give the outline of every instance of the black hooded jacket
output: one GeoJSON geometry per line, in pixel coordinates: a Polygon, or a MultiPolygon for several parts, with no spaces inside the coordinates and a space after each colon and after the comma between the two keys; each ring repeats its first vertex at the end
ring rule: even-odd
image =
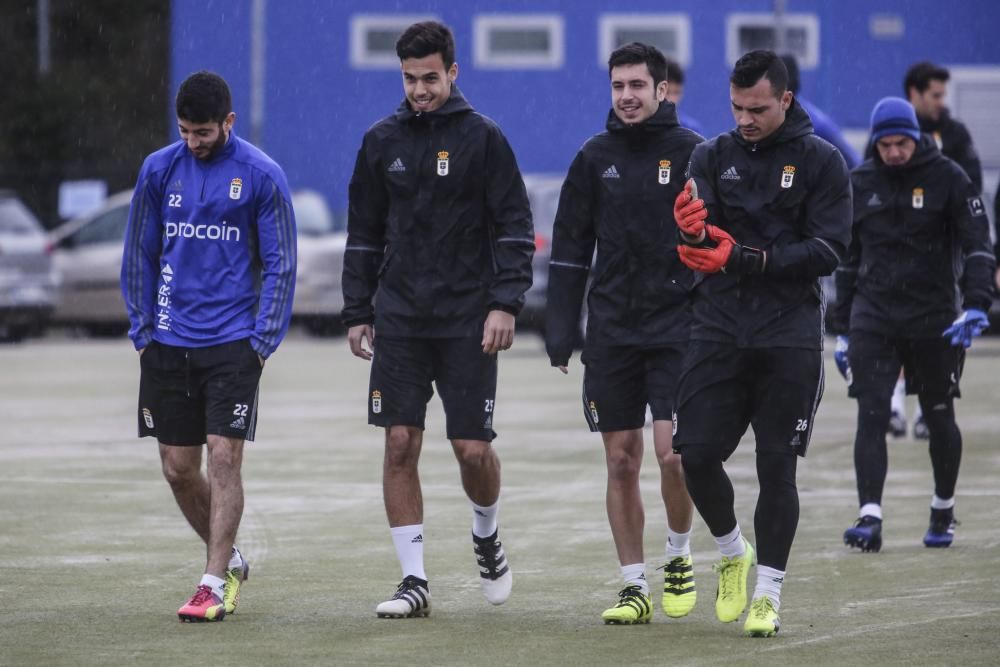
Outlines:
{"type": "Polygon", "coordinates": [[[739,244],[765,250],[767,257],[763,273],[749,274],[727,273],[697,274],[693,306],[692,339],[728,343],[740,348],[788,348],[823,349],[823,300],[818,278],[834,272],[850,241],[851,193],[848,172],[843,156],[832,145],[814,135],[809,115],[794,100],[782,125],[771,135],[755,145],[747,142],[736,129],[695,147],[690,168],[709,213],[707,222],[726,230],[739,244]]]}
{"type": "Polygon", "coordinates": [[[495,122],[473,110],[455,86],[449,98],[439,109],[428,113],[414,113],[405,100],[396,113],[376,123],[365,133],[349,188],[348,236],[343,273],[344,308],[342,318],[347,327],[374,322],[377,335],[408,337],[453,337],[481,335],[486,315],[495,308],[518,315],[532,281],[531,263],[534,246],[534,234],[526,191],[512,150],[495,122]]]}
{"type": "Polygon", "coordinates": [[[605,131],[590,138],[576,155],[562,188],[554,229],[547,298],[546,347],[553,366],[567,365],[572,352],[585,288],[596,244],[596,254],[588,300],[587,345],[616,346],[651,346],[686,341],[689,333],[689,294],[694,274],[680,262],[676,252],[677,234],[672,212],[674,200],[685,184],[683,174],[694,146],[704,139],[696,133],[679,126],[674,104],[662,103],[654,115],[638,125],[626,125],[610,110],[605,131]]]}
{"type": "Polygon", "coordinates": [[[960,307],[989,310],[994,260],[990,245],[988,219],[977,189],[959,165],[941,154],[932,137],[924,134],[909,162],[901,167],[887,167],[876,154],[854,170],[851,177],[854,194],[854,217],[853,236],[848,255],[836,274],[837,302],[830,314],[830,326],[837,334],[860,331],[905,338],[936,338],[954,321],[960,307]]]}

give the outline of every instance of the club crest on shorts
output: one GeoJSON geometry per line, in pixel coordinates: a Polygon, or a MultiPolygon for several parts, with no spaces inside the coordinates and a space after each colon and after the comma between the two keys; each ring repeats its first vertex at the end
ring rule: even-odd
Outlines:
{"type": "Polygon", "coordinates": [[[151,412],[148,408],[142,408],[142,413],[144,421],[146,427],[151,429],[154,428],[154,423],[153,418],[151,412]]]}
{"type": "Polygon", "coordinates": [[[440,151],[437,155],[437,174],[440,176],[447,176],[449,172],[449,153],[446,151],[440,151]]]}
{"type": "Polygon", "coordinates": [[[672,436],[676,436],[677,432],[678,420],[676,410],[672,414],[672,436]]]}
{"type": "Polygon", "coordinates": [[[922,209],[924,205],[924,188],[914,188],[912,195],[912,207],[915,209],[922,209]]]}
{"type": "Polygon", "coordinates": [[[371,394],[371,400],[372,410],[374,414],[379,414],[382,410],[382,396],[380,390],[374,390],[371,394]]]}
{"type": "Polygon", "coordinates": [[[595,401],[592,400],[588,402],[588,407],[592,420],[595,425],[599,423],[599,417],[595,401]]]}
{"type": "Polygon", "coordinates": [[[229,195],[230,199],[239,200],[241,196],[242,186],[242,179],[238,178],[232,178],[230,186],[229,195]]]}
{"type": "Polygon", "coordinates": [[[796,170],[795,166],[787,165],[783,168],[780,185],[782,189],[788,189],[792,187],[796,170]]]}
{"type": "Polygon", "coordinates": [[[658,168],[658,184],[665,185],[670,183],[671,163],[669,160],[660,160],[658,168]]]}

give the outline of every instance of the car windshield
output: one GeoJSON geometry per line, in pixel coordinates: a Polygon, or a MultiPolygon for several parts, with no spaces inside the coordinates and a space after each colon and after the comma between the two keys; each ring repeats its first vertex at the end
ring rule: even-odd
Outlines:
{"type": "Polygon", "coordinates": [[[319,236],[332,233],[334,229],[333,218],[322,196],[317,193],[304,191],[293,194],[293,207],[295,212],[297,233],[302,236],[319,236]]]}
{"type": "Polygon", "coordinates": [[[11,198],[0,198],[0,233],[19,236],[40,235],[44,232],[37,220],[19,199],[11,198]]]}

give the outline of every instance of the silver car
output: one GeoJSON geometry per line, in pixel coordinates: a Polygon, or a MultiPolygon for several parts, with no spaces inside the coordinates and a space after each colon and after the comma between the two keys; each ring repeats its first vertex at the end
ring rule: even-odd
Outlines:
{"type": "Polygon", "coordinates": [[[39,221],[11,191],[0,191],[0,340],[18,340],[30,334],[43,331],[52,313],[57,295],[58,275],[53,266],[45,233],[39,221]]]}
{"type": "MultiPolygon", "coordinates": [[[[69,221],[51,233],[50,242],[54,250],[54,261],[62,276],[62,288],[54,319],[60,323],[79,327],[93,335],[122,335],[128,328],[127,314],[121,294],[119,278],[123,249],[123,242],[132,191],[124,191],[110,197],[100,209],[88,215],[69,221]]],[[[298,262],[295,300],[293,304],[293,318],[302,321],[311,332],[325,333],[339,329],[339,319],[343,304],[340,288],[346,233],[335,231],[333,218],[322,196],[313,191],[301,190],[291,194],[298,230],[298,262]]]]}

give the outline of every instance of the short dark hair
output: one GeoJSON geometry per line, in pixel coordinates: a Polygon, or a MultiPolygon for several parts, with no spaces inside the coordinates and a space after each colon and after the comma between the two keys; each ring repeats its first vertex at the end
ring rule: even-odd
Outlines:
{"type": "Polygon", "coordinates": [[[796,57],[792,54],[784,54],[780,56],[783,63],[784,63],[788,74],[788,80],[787,87],[793,94],[797,94],[800,87],[800,73],[796,57]]]}
{"type": "Polygon", "coordinates": [[[175,102],[176,114],[179,119],[195,123],[222,122],[232,111],[232,101],[230,89],[226,81],[219,75],[210,71],[202,70],[191,75],[183,81],[178,91],[175,102]]]}
{"type": "Polygon", "coordinates": [[[436,21],[425,21],[412,24],[401,34],[396,43],[396,53],[400,60],[415,58],[423,58],[436,53],[440,54],[446,70],[450,69],[455,60],[455,44],[452,32],[446,25],[436,21]]]}
{"type": "Polygon", "coordinates": [[[660,50],[653,46],[638,42],[632,42],[619,47],[612,52],[608,61],[609,77],[613,68],[626,65],[645,64],[653,80],[655,86],[662,82],[667,80],[667,65],[666,58],[660,50]]]}
{"type": "Polygon", "coordinates": [[[950,78],[950,73],[948,69],[928,61],[922,61],[913,65],[907,70],[903,83],[904,95],[908,96],[910,88],[915,88],[920,93],[925,92],[928,88],[932,79],[946,84],[950,78]]]}
{"type": "Polygon", "coordinates": [[[673,83],[683,85],[685,81],[685,77],[684,72],[679,63],[672,59],[666,58],[667,81],[673,83]]]}
{"type": "Polygon", "coordinates": [[[765,78],[771,83],[772,89],[776,97],[780,97],[788,88],[788,71],[781,59],[771,50],[754,50],[743,55],[736,63],[730,78],[730,83],[737,88],[750,88],[757,84],[761,79],[765,78]]]}

